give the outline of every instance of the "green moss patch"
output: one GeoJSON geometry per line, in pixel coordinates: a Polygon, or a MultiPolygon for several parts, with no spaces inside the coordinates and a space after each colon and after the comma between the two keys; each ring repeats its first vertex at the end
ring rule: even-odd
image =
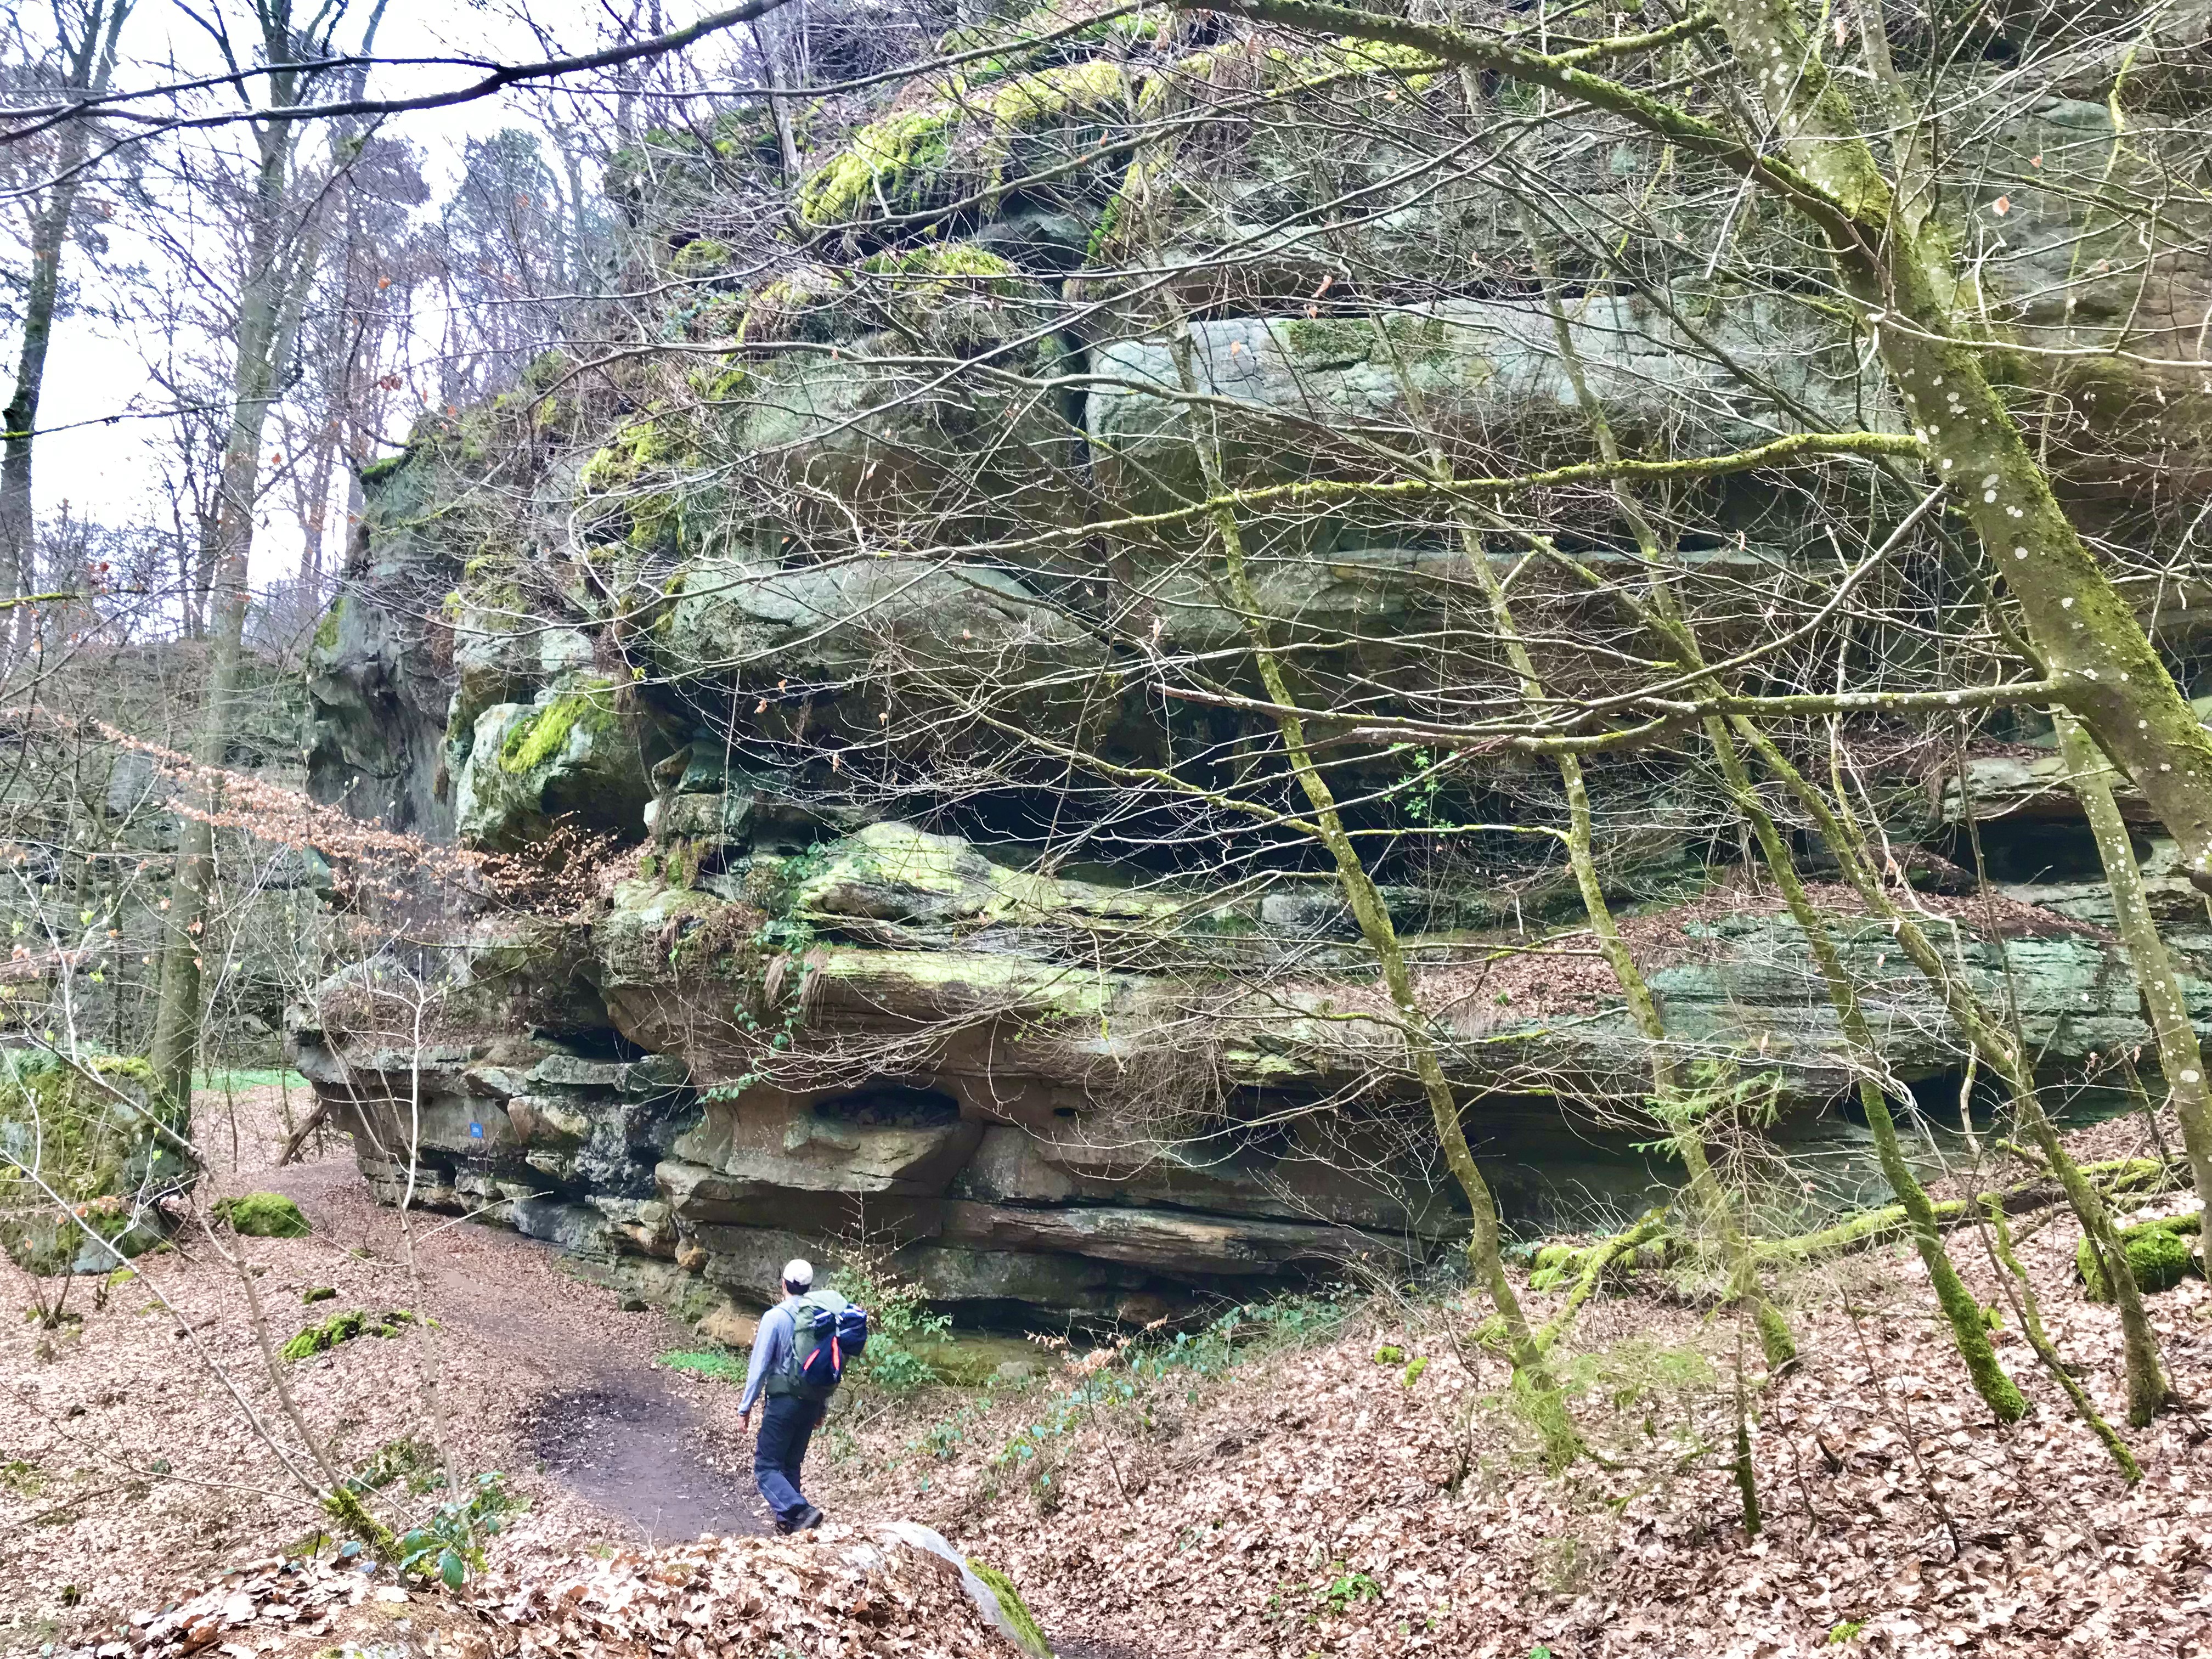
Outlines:
{"type": "MultiPolygon", "coordinates": [[[[2120,1237],[2129,1267],[2141,1291],[2149,1294],[2172,1288],[2191,1273],[2201,1270],[2191,1256],[2191,1241],[2201,1232],[2201,1216],[2193,1213],[2144,1223],[2122,1230],[2120,1237]]],[[[2085,1237],[2078,1245],[2076,1263],[2089,1300],[2109,1301],[2112,1296],[2090,1243],[2085,1237]]]]}
{"type": "Polygon", "coordinates": [[[895,210],[917,204],[927,180],[945,170],[950,158],[950,138],[960,116],[949,106],[939,106],[887,117],[858,129],[848,145],[801,187],[797,203],[801,220],[811,226],[823,226],[854,217],[881,202],[895,210]]]}
{"type": "Polygon", "coordinates": [[[355,1309],[335,1316],[320,1324],[306,1327],[284,1344],[280,1352],[287,1360],[298,1361],[313,1357],[364,1334],[389,1339],[398,1335],[417,1318],[412,1311],[402,1310],[377,1314],[355,1309]]]}
{"type": "Polygon", "coordinates": [[[697,239],[687,243],[678,251],[672,263],[672,268],[678,276],[694,278],[713,276],[729,269],[732,260],[729,249],[721,242],[709,239],[697,239]]]}
{"type": "Polygon", "coordinates": [[[966,125],[981,129],[971,141],[982,148],[973,167],[959,169],[996,180],[1012,136],[1118,107],[1123,94],[1122,68],[1111,59],[1098,58],[993,81],[988,91],[978,91],[975,81],[957,80],[951,88],[962,103],[942,103],[886,117],[855,131],[850,143],[802,186],[797,200],[800,219],[809,226],[824,227],[881,212],[909,212],[927,206],[941,182],[956,170],[954,141],[966,125]]]}
{"type": "Polygon", "coordinates": [[[1037,1623],[1009,1576],[975,1558],[968,1559],[969,1568],[991,1589],[1006,1615],[1015,1629],[1024,1650],[1041,1659],[1051,1659],[1051,1649],[1037,1623]]]}
{"type": "Polygon", "coordinates": [[[213,1206],[216,1218],[230,1225],[234,1232],[243,1236],[270,1237],[299,1237],[309,1236],[312,1227],[295,1202],[282,1194],[260,1191],[221,1200],[213,1206]]]}
{"type": "Polygon", "coordinates": [[[564,693],[514,723],[501,741],[500,763],[503,770],[518,775],[530,772],[560,756],[580,722],[591,732],[608,730],[617,718],[611,706],[611,685],[603,685],[586,690],[564,693]]]}

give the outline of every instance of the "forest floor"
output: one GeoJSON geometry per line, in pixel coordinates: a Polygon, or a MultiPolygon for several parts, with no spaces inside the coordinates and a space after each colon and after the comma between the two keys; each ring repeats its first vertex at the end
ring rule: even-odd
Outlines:
{"type": "MultiPolygon", "coordinates": [[[[1068,1358],[1037,1382],[993,1390],[847,1391],[809,1462],[809,1492],[840,1521],[818,1543],[842,1549],[871,1522],[916,1519],[1009,1572],[1070,1659],[1387,1653],[1529,1656],[1883,1654],[2212,1656],[2212,1293],[2194,1279],[2151,1300],[2179,1403],[2130,1439],[2146,1478],[2130,1490],[2006,1322],[1998,1347],[2035,1406],[2024,1423],[1999,1429],[1970,1390],[1911,1251],[1890,1247],[1802,1272],[1783,1285],[1804,1359],[1789,1376],[1747,1379],[1761,1532],[1750,1536],[1733,1461],[1737,1327],[1655,1273],[1589,1304],[1558,1353],[1591,1455],[1561,1479],[1543,1473],[1498,1359],[1468,1340],[1482,1310],[1464,1297],[1370,1290],[1229,1316],[1212,1332],[1068,1358]]],[[[611,1574],[668,1583],[698,1566],[671,1541],[762,1529],[731,1383],[655,1363],[701,1341],[656,1313],[628,1312],[544,1249],[496,1229],[416,1218],[412,1273],[397,1215],[370,1204],[342,1143],[282,1171],[266,1166],[283,1127],[273,1089],[240,1097],[236,1169],[222,1097],[203,1106],[202,1142],[221,1149],[209,1196],[270,1187],[295,1197],[316,1228],[310,1238],[236,1240],[275,1340],[342,1310],[426,1313],[432,1330],[356,1339],[282,1370],[301,1417],[345,1470],[386,1454],[387,1503],[434,1503],[435,1415],[462,1476],[499,1469],[529,1507],[494,1545],[488,1595],[611,1574]],[[422,1384],[435,1356],[437,1412],[422,1384]]],[[[81,1282],[58,1331],[10,1321],[0,1338],[0,1651],[61,1652],[313,1538],[325,1521],[249,1420],[281,1418],[239,1272],[191,1236],[104,1296],[81,1282]]],[[[386,1583],[356,1606],[225,1633],[224,1655],[479,1650],[483,1626],[462,1599],[386,1583]]],[[[2056,1340],[2112,1419],[2120,1421],[2117,1320],[2073,1281],[2071,1223],[2028,1217],[2022,1251],[2056,1340]]],[[[2141,1152],[2141,1126],[2120,1121],[2076,1136],[2085,1158],[2141,1152]]],[[[732,1557],[777,1573],[809,1547],[741,1536],[732,1557]]],[[[1984,1301],[1998,1297],[1979,1245],[1960,1234],[1953,1253],[1984,1301]]],[[[888,1631],[843,1653],[907,1651],[888,1631]]],[[[538,1651],[622,1650],[597,1638],[538,1651]]]]}
{"type": "MultiPolygon", "coordinates": [[[[764,1530],[728,1386],[654,1364],[658,1355],[701,1346],[689,1330],[655,1311],[622,1312],[611,1292],[576,1278],[559,1255],[502,1229],[416,1216],[413,1273],[396,1212],[373,1203],[343,1139],[283,1170],[270,1167],[285,1133],[276,1088],[239,1093],[234,1164],[230,1102],[203,1095],[197,1138],[216,1158],[200,1201],[253,1190],[277,1190],[298,1201],[314,1230],[307,1238],[221,1239],[252,1264],[254,1289],[276,1342],[346,1310],[423,1312],[437,1323],[428,1333],[358,1337],[285,1369],[300,1413],[340,1470],[356,1470],[384,1451],[401,1469],[392,1495],[432,1484],[436,1435],[422,1385],[423,1359],[434,1353],[447,1441],[463,1478],[497,1470],[527,1505],[507,1545],[511,1558],[562,1559],[621,1542],[764,1530]]],[[[236,1561],[282,1550],[329,1524],[240,1407],[270,1423],[282,1417],[238,1272],[191,1231],[98,1300],[95,1279],[70,1285],[67,1324],[50,1332],[25,1319],[0,1327],[0,1579],[19,1589],[0,1602],[0,1651],[30,1650],[176,1597],[236,1561]]],[[[30,1304],[30,1283],[3,1263],[9,1307],[30,1304]]]]}

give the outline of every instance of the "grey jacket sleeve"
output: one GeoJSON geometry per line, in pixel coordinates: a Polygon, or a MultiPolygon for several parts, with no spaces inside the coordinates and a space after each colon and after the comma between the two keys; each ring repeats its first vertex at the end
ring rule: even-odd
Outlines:
{"type": "Polygon", "coordinates": [[[793,1331],[791,1314],[781,1306],[767,1310],[761,1317],[752,1346],[740,1408],[742,1413],[750,1411],[767,1376],[784,1364],[789,1353],[793,1331]]]}

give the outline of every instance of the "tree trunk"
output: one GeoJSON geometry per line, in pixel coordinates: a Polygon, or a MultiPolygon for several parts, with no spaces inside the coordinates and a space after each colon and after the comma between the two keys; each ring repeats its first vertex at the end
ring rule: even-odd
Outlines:
{"type": "MultiPolygon", "coordinates": [[[[1313,811],[1315,832],[1337,867],[1341,890],[1378,966],[1446,1163],[1471,1206],[1470,1266],[1496,1308],[1518,1386],[1543,1442],[1547,1461],[1555,1469],[1566,1468],[1579,1454],[1580,1443],[1555,1381],[1504,1270],[1497,1203],[1473,1156],[1428,1017],[1420,1007],[1395,923],[1338,811],[1333,791],[1312,756],[1301,716],[1284,711],[1275,721],[1291,771],[1313,811]]],[[[1278,710],[1296,708],[1250,579],[1241,533],[1233,510],[1224,504],[1212,510],[1212,524],[1221,541],[1225,592],[1243,623],[1262,684],[1278,710]]],[[[1185,396],[1197,396],[1193,339],[1187,320],[1177,317],[1171,353],[1185,396]]],[[[1224,495],[1218,451],[1208,435],[1194,429],[1193,438],[1209,497],[1224,495]]]]}
{"type": "Polygon", "coordinates": [[[2105,761],[2072,714],[2061,708],[2052,711],[2071,783],[2090,823],[2114,903],[2118,928],[2148,1013],[2196,1187],[2203,1207],[2201,1221],[2204,1261],[2212,1263],[2212,1098],[2209,1098],[2203,1057],[2183,989],[2148,905],[2130,838],[2113,796],[2105,761]]]}
{"type": "Polygon", "coordinates": [[[1856,1092],[1875,1144],[1879,1165],[1906,1215],[1914,1244],[1977,1391],[2001,1422],[2016,1421],[2027,1413],[2027,1401],[1995,1355],[1980,1304],[1962,1283],[1947,1252],[1931,1200],[1905,1155],[1883,1088],[1875,1075],[1880,1050],[1826,922],[1810,902],[1787,844],[1756,794],[1730,732],[1718,719],[1706,722],[1725,781],[1752,825],[1766,863],[1808,945],[1856,1066],[1856,1092]]]}
{"type": "Polygon", "coordinates": [[[294,146],[291,125],[266,126],[259,135],[260,155],[237,330],[231,418],[220,474],[214,568],[208,599],[208,623],[213,637],[200,727],[191,753],[197,769],[181,825],[176,872],[169,896],[149,1061],[180,1109],[188,1109],[203,1018],[201,943],[215,875],[213,815],[220,805],[218,774],[228,755],[241,666],[260,447],[286,337],[288,279],[297,269],[283,258],[283,210],[294,146]]]}
{"type": "MultiPolygon", "coordinates": [[[[781,33],[778,19],[753,19],[749,25],[770,84],[781,89],[787,85],[783,53],[778,49],[777,38],[781,33]]],[[[800,163],[787,100],[781,97],[771,97],[769,101],[778,142],[784,183],[796,183],[800,174],[800,163]]]]}
{"type": "MultiPolygon", "coordinates": [[[[70,226],[82,184],[92,132],[88,122],[75,118],[63,127],[54,161],[55,178],[32,218],[21,346],[12,394],[0,417],[0,600],[35,592],[35,506],[33,490],[34,439],[70,226]]],[[[115,63],[118,39],[134,0],[93,0],[80,40],[63,43],[67,67],[62,91],[94,98],[106,90],[115,63]]],[[[19,607],[14,619],[18,640],[25,639],[34,621],[30,606],[19,607]]]]}
{"type": "MultiPolygon", "coordinates": [[[[1787,842],[1758,796],[1728,723],[1714,715],[1703,723],[1729,790],[1753,831],[1766,865],[1808,944],[1854,1065],[1856,1091],[1875,1139],[1878,1163],[1899,1205],[1971,1381],[2000,1422],[2015,1421],[2025,1415],[2028,1403],[1996,1358],[1979,1304],[1965,1286],[1948,1254],[1933,1202],[1906,1158],[1881,1085],[1880,1048],[1827,926],[1804,887],[1787,842]]],[[[1682,616],[1670,579],[1671,560],[1654,559],[1650,606],[1643,612],[1645,621],[1692,670],[1704,670],[1706,662],[1694,632],[1682,616]]],[[[1764,756],[1772,746],[1749,721],[1736,722],[1764,756]]],[[[1700,687],[1705,695],[1719,696],[1725,690],[1717,677],[1707,676],[1700,687]]],[[[1850,848],[1838,843],[1835,854],[1848,866],[1854,861],[1850,848]]]]}

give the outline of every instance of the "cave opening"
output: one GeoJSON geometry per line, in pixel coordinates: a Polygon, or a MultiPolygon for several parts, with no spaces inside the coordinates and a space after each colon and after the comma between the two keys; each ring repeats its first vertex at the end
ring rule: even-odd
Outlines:
{"type": "Polygon", "coordinates": [[[960,1121],[961,1109],[957,1099],[942,1091],[896,1082],[882,1082],[816,1103],[811,1110],[817,1119],[853,1127],[927,1129],[951,1127],[960,1121]]]}

